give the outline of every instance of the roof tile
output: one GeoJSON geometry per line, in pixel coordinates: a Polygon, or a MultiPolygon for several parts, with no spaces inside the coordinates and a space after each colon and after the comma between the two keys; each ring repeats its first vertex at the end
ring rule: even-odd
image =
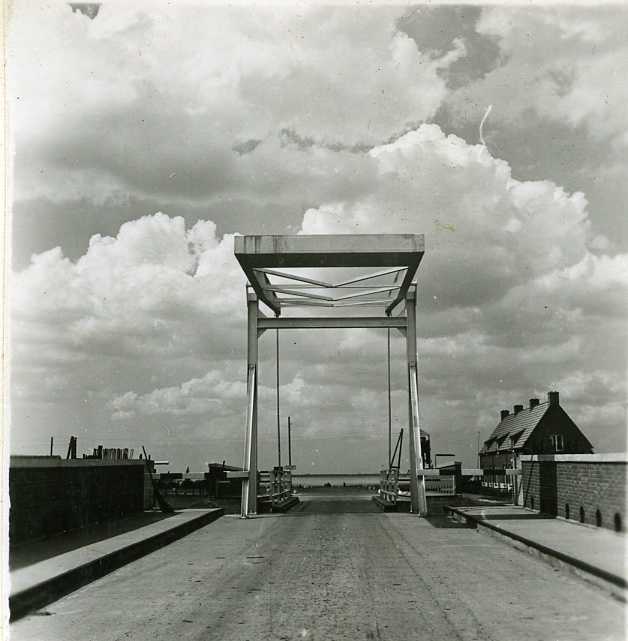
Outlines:
{"type": "Polygon", "coordinates": [[[503,419],[496,427],[488,440],[492,442],[482,450],[489,452],[497,450],[498,441],[506,437],[513,438],[515,449],[523,447],[535,428],[543,417],[549,407],[549,402],[544,402],[539,404],[533,408],[525,408],[516,414],[510,414],[503,419]]]}

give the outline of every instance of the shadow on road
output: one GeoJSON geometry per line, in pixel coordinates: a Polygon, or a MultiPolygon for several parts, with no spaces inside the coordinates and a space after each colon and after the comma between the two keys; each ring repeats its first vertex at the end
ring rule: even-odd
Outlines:
{"type": "Polygon", "coordinates": [[[339,491],[332,492],[323,490],[317,490],[299,494],[300,504],[285,514],[287,516],[304,516],[316,514],[365,514],[369,513],[378,514],[382,512],[371,498],[371,492],[339,491]]]}
{"type": "Polygon", "coordinates": [[[382,513],[376,504],[370,500],[359,500],[354,499],[338,500],[312,499],[314,500],[305,500],[301,503],[303,507],[298,511],[293,513],[302,515],[313,514],[336,514],[359,513],[382,513]]]}
{"type": "Polygon", "coordinates": [[[450,517],[443,515],[425,516],[425,521],[429,523],[432,527],[436,528],[457,529],[471,529],[471,526],[465,522],[457,521],[450,517]]]}
{"type": "Polygon", "coordinates": [[[169,517],[156,510],[127,516],[117,520],[92,525],[86,528],[69,531],[44,539],[17,544],[11,543],[9,547],[9,566],[11,570],[16,570],[91,544],[143,527],[169,517]]]}

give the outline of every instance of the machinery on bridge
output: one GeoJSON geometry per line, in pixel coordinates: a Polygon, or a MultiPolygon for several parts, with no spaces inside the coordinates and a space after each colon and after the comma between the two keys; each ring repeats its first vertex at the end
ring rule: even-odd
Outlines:
{"type": "MultiPolygon", "coordinates": [[[[409,503],[411,499],[411,473],[401,473],[401,456],[404,430],[401,429],[387,469],[380,472],[380,486],[376,497],[377,501],[384,509],[391,508],[396,508],[399,503],[409,503]]],[[[438,470],[431,469],[429,435],[421,430],[420,432],[421,450],[423,461],[423,470],[418,472],[422,479],[427,493],[434,492],[441,494],[455,494],[455,477],[440,477],[438,470]]]]}

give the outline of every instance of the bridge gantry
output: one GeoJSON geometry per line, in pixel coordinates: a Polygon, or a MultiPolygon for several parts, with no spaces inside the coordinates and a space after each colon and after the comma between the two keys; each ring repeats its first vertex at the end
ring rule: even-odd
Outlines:
{"type": "Polygon", "coordinates": [[[242,477],[241,516],[246,517],[257,513],[258,435],[257,431],[258,399],[258,339],[267,329],[394,328],[406,337],[408,394],[411,512],[418,514],[427,513],[420,438],[416,327],[417,286],[415,276],[424,253],[424,236],[411,234],[381,234],[377,235],[269,235],[235,236],[234,254],[247,276],[247,403],[244,472],[229,475],[242,477]],[[280,317],[283,310],[303,307],[313,309],[330,308],[343,311],[349,315],[301,316],[280,317]],[[332,268],[343,269],[360,268],[377,270],[339,280],[322,280],[318,274],[332,268]],[[260,309],[260,300],[274,313],[274,317],[266,316],[260,309]],[[366,316],[360,313],[361,308],[376,308],[379,313],[366,316]],[[315,268],[317,279],[306,276],[306,270],[315,268]]]}

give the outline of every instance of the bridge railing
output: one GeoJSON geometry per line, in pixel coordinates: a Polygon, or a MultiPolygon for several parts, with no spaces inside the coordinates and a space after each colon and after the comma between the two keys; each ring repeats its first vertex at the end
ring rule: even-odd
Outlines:
{"type": "Polygon", "coordinates": [[[456,494],[455,476],[451,475],[449,476],[425,476],[425,482],[426,492],[430,493],[434,493],[452,495],[456,494]]]}
{"type": "Polygon", "coordinates": [[[259,472],[258,493],[258,498],[265,497],[270,498],[274,501],[282,500],[293,493],[292,477],[291,470],[279,468],[275,468],[272,470],[263,470],[259,472]]]}
{"type": "MultiPolygon", "coordinates": [[[[382,470],[380,473],[380,483],[379,494],[385,500],[392,503],[409,500],[410,492],[410,474],[401,474],[396,470],[392,470],[382,470]]],[[[422,470],[417,476],[422,476],[425,482],[425,488],[427,493],[432,494],[439,494],[452,495],[456,494],[456,489],[455,476],[437,476],[433,470],[422,470]]]]}

